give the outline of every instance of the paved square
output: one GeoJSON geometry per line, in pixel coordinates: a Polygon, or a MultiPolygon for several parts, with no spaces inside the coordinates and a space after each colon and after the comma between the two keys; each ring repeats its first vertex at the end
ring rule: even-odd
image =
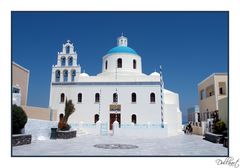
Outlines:
{"type": "Polygon", "coordinates": [[[86,135],[82,135],[76,138],[65,140],[60,139],[54,140],[43,140],[33,141],[31,145],[26,145],[13,147],[12,152],[13,156],[227,156],[228,152],[228,148],[224,148],[222,144],[217,144],[213,143],[203,140],[203,136],[191,135],[181,135],[165,138],[151,138],[129,137],[103,136],[86,135]],[[99,148],[95,146],[98,144],[106,144],[111,146],[132,145],[137,146],[137,148],[115,148],[111,149],[99,148]]]}

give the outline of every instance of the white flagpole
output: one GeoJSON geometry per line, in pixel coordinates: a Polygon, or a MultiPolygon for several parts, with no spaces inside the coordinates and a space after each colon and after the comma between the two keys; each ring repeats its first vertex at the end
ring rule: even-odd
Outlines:
{"type": "Polygon", "coordinates": [[[163,94],[164,90],[164,86],[163,77],[162,71],[162,67],[160,64],[160,88],[161,102],[161,118],[162,128],[164,128],[164,92],[163,94]]]}
{"type": "Polygon", "coordinates": [[[100,121],[100,117],[101,107],[101,90],[100,88],[99,99],[99,119],[100,121]]]}

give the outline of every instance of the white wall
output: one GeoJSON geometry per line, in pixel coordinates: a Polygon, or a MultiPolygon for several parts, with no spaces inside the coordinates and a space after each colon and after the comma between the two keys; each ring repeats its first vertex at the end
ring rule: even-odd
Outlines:
{"type": "Polygon", "coordinates": [[[103,57],[102,68],[102,72],[110,72],[114,73],[116,72],[117,60],[119,58],[123,59],[122,60],[122,68],[117,68],[117,72],[120,73],[128,72],[129,73],[142,73],[142,69],[141,58],[140,56],[134,54],[122,53],[116,53],[108,55],[107,55],[103,57]],[[135,59],[137,64],[136,65],[136,69],[133,69],[133,59],[135,59]],[[109,68],[105,69],[105,63],[106,59],[108,62],[108,67],[109,68]]]}
{"type": "MultiPolygon", "coordinates": [[[[71,99],[75,106],[75,112],[70,116],[69,121],[71,123],[78,123],[82,122],[94,124],[94,115],[99,113],[99,109],[100,107],[100,118],[101,122],[109,124],[110,118],[110,113],[116,113],[113,111],[111,112],[108,105],[113,104],[113,95],[116,91],[116,87],[112,86],[105,86],[87,85],[89,86],[77,85],[72,86],[70,85],[54,85],[52,88],[52,104],[50,108],[57,109],[59,115],[60,113],[64,113],[65,102],[60,104],[60,94],[64,93],[68,100],[71,99]],[[100,99],[101,103],[99,107],[99,103],[95,103],[95,93],[99,93],[101,88],[101,95],[100,99]],[[77,98],[78,93],[82,93],[82,103],[77,102],[77,98]]],[[[118,104],[121,104],[121,124],[131,124],[131,118],[132,114],[136,114],[137,118],[137,124],[161,124],[161,113],[160,86],[145,86],[137,85],[133,86],[121,85],[117,86],[118,98],[118,104]],[[156,102],[152,104],[150,101],[150,93],[153,92],[156,94],[156,102]],[[137,103],[131,103],[131,93],[135,92],[137,96],[137,103]]],[[[179,108],[179,103],[178,94],[171,92],[167,90],[164,90],[164,99],[166,103],[164,106],[164,121],[168,126],[168,135],[175,135],[182,131],[182,113],[179,108]]]]}
{"type": "Polygon", "coordinates": [[[164,107],[164,121],[168,126],[168,135],[175,135],[182,132],[182,112],[180,111],[179,104],[179,98],[178,94],[175,93],[167,90],[164,90],[164,98],[165,102],[164,107]]]}
{"type": "MultiPolygon", "coordinates": [[[[58,122],[56,121],[49,121],[34,119],[28,119],[28,120],[25,126],[25,130],[24,128],[26,134],[31,134],[32,136],[32,141],[41,140],[46,140],[50,139],[51,133],[51,128],[57,128],[58,126],[58,122]]],[[[83,123],[72,123],[71,126],[71,130],[77,130],[77,136],[79,136],[83,134],[100,135],[100,130],[99,125],[95,124],[83,123]]]]}
{"type": "MultiPolygon", "coordinates": [[[[60,94],[64,93],[68,100],[71,99],[75,106],[75,112],[70,116],[69,121],[72,122],[83,122],[94,123],[94,115],[99,113],[99,103],[95,103],[95,93],[99,93],[101,88],[101,95],[100,102],[101,100],[100,115],[100,121],[109,123],[109,116],[110,114],[109,105],[113,103],[113,95],[116,91],[116,86],[105,86],[87,85],[89,86],[76,85],[72,86],[68,85],[53,85],[51,91],[52,92],[51,97],[52,99],[50,107],[53,109],[57,109],[58,114],[64,113],[64,109],[65,103],[60,103],[60,94]],[[77,102],[77,98],[78,93],[82,93],[82,103],[77,102]]],[[[138,85],[130,86],[123,85],[117,86],[118,98],[118,103],[121,104],[121,123],[131,123],[131,115],[136,113],[137,117],[137,123],[161,123],[160,113],[161,115],[160,92],[160,86],[146,86],[138,85]],[[137,96],[137,103],[131,103],[131,93],[135,92],[137,96]],[[156,102],[154,103],[150,103],[150,93],[154,91],[156,102]]]]}

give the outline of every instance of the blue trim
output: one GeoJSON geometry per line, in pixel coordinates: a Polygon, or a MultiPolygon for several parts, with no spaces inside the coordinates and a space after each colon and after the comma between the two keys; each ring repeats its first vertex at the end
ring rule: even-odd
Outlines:
{"type": "Polygon", "coordinates": [[[109,85],[107,86],[112,85],[159,85],[162,83],[158,82],[53,82],[52,85],[80,85],[82,86],[93,85],[91,86],[96,85],[109,85]]]}

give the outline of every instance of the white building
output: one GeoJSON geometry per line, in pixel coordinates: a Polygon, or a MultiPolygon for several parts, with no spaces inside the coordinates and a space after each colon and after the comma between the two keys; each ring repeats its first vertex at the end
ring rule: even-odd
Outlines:
{"type": "Polygon", "coordinates": [[[96,123],[99,119],[102,123],[106,123],[109,131],[112,129],[112,124],[116,119],[120,125],[120,129],[129,124],[133,126],[146,124],[151,125],[161,125],[161,129],[165,130],[169,136],[177,133],[181,130],[182,120],[182,114],[179,108],[179,98],[177,94],[165,89],[161,73],[154,72],[149,75],[144,74],[142,71],[142,67],[141,56],[137,54],[137,52],[128,46],[127,38],[122,35],[122,36],[117,39],[117,46],[111,49],[103,56],[102,65],[102,72],[94,76],[90,76],[86,73],[81,71],[81,67],[77,63],[77,54],[72,43],[69,41],[63,45],[62,51],[58,53],[57,64],[52,67],[52,74],[49,106],[53,109],[57,110],[58,114],[64,113],[65,101],[67,99],[71,99],[75,106],[75,112],[70,116],[69,121],[71,123],[96,123]]]}

